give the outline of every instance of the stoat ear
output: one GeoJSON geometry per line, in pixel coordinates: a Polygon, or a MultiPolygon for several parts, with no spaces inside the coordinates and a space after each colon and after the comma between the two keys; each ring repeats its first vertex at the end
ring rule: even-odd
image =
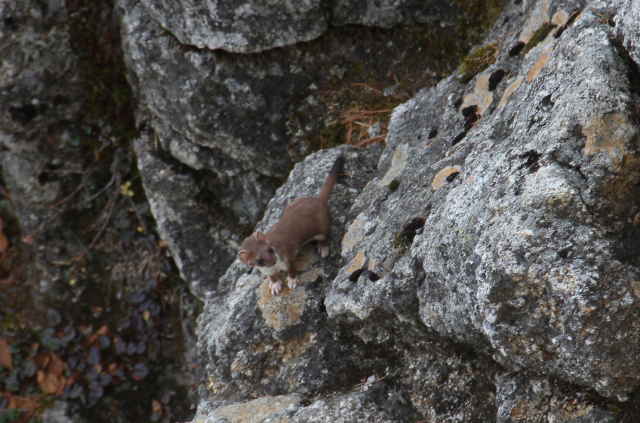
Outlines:
{"type": "Polygon", "coordinates": [[[238,253],[238,256],[243,263],[247,264],[249,260],[250,256],[250,254],[248,251],[244,250],[243,250],[238,253]]]}
{"type": "Polygon", "coordinates": [[[266,235],[263,233],[259,231],[258,230],[255,234],[255,237],[258,242],[262,242],[263,243],[267,241],[266,235]]]}

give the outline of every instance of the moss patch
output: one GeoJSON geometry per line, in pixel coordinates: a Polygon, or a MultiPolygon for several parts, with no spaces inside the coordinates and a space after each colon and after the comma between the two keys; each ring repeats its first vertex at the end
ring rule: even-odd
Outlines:
{"type": "Polygon", "coordinates": [[[553,28],[553,26],[548,23],[545,23],[534,33],[531,39],[527,44],[522,53],[526,55],[526,54],[537,45],[546,38],[553,28]]]}
{"type": "Polygon", "coordinates": [[[497,44],[489,44],[473,50],[470,54],[465,57],[459,68],[459,75],[458,80],[462,83],[467,83],[471,81],[475,75],[483,71],[495,62],[497,53],[497,44]]]}
{"type": "Polygon", "coordinates": [[[415,237],[418,233],[424,227],[426,220],[424,217],[416,217],[406,224],[404,228],[395,235],[392,244],[393,248],[405,250],[407,248],[412,244],[415,237]]]}
{"type": "Polygon", "coordinates": [[[481,41],[485,34],[491,27],[507,4],[507,0],[455,0],[456,4],[461,8],[461,16],[456,25],[456,33],[471,45],[475,45],[481,41]]]}
{"type": "Polygon", "coordinates": [[[390,191],[393,192],[394,192],[399,188],[400,184],[399,180],[397,179],[395,179],[391,181],[388,186],[390,191]]]}

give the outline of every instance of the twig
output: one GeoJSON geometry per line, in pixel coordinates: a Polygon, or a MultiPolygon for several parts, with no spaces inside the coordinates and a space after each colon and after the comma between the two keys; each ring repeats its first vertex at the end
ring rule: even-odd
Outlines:
{"type": "MultiPolygon", "coordinates": [[[[83,179],[73,191],[66,197],[56,203],[49,208],[56,210],[58,209],[59,206],[67,202],[73,198],[76,194],[82,190],[90,176],[98,170],[98,168],[96,168],[87,173],[83,178],[83,179]]],[[[59,209],[58,211],[62,212],[67,211],[78,206],[76,205],[61,211],[59,209]]]]}
{"type": "MultiPolygon", "coordinates": [[[[90,251],[95,244],[99,238],[102,234],[109,222],[119,195],[119,191],[115,191],[113,195],[110,200],[110,204],[108,205],[109,211],[99,231],[95,236],[90,244],[88,248],[90,251]]],[[[120,176],[118,175],[116,179],[118,180],[118,186],[119,184],[120,176]]]]}
{"type": "Polygon", "coordinates": [[[363,87],[370,90],[382,95],[383,94],[381,91],[374,88],[366,84],[362,83],[352,83],[351,86],[363,87]]]}
{"type": "MultiPolygon", "coordinates": [[[[99,169],[97,168],[92,170],[73,192],[63,199],[56,203],[52,208],[56,211],[41,223],[38,227],[23,237],[23,241],[28,244],[32,244],[34,236],[43,229],[47,225],[65,212],[72,210],[95,199],[113,184],[116,179],[120,181],[120,175],[118,171],[118,168],[121,161],[122,149],[118,149],[115,154],[111,167],[112,177],[110,181],[100,190],[89,198],[79,203],[61,210],[57,209],[58,206],[70,200],[75,194],[81,190],[89,176],[99,169]]],[[[116,193],[113,198],[117,197],[117,191],[116,193]]]]}
{"type": "Polygon", "coordinates": [[[373,137],[366,139],[360,141],[355,144],[354,145],[359,147],[374,143],[376,142],[383,141],[386,139],[387,134],[383,134],[375,137],[373,137]]]}

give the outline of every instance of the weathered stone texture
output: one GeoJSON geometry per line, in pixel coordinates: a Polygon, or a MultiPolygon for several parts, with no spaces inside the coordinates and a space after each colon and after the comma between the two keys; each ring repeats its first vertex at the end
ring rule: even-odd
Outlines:
{"type": "MultiPolygon", "coordinates": [[[[440,89],[455,97],[457,87],[449,80],[397,109],[381,163],[389,162],[387,174],[364,189],[369,196],[356,225],[376,228],[343,251],[347,259],[364,262],[364,266],[342,268],[326,300],[329,316],[365,320],[375,309],[394,307],[386,291],[395,287],[407,297],[406,259],[393,257],[406,249],[410,258],[420,262],[425,274],[415,278],[422,322],[439,333],[493,352],[495,359],[508,366],[534,368],[595,389],[604,394],[624,396],[639,383],[632,375],[638,374],[638,298],[633,284],[638,278],[637,258],[619,252],[633,250],[624,233],[638,231],[628,219],[638,213],[637,125],[633,122],[637,107],[625,63],[618,50],[612,29],[598,20],[599,11],[588,9],[558,39],[550,35],[524,58],[519,71],[512,70],[511,80],[526,77],[503,106],[497,105],[498,95],[465,138],[449,150],[446,132],[429,141],[425,136],[430,127],[451,128],[458,112],[451,103],[442,110],[438,103],[440,89]],[[378,290],[349,282],[354,271],[365,267],[379,275],[378,290]],[[438,173],[455,165],[461,170],[443,186],[438,173]],[[391,178],[400,181],[399,188],[391,195],[387,186],[391,178]],[[402,246],[403,231],[416,235],[402,246]],[[540,65],[541,55],[551,55],[540,65]]],[[[513,66],[508,58],[500,59],[470,84],[477,84],[500,68],[513,66]]],[[[505,91],[506,80],[493,94],[505,91]]]]}
{"type": "Polygon", "coordinates": [[[316,38],[326,30],[327,26],[323,1],[316,0],[288,0],[284,1],[274,0],[242,1],[216,0],[203,3],[191,0],[177,2],[173,1],[162,1],[142,0],[154,18],[183,44],[214,50],[221,49],[231,52],[242,53],[259,52],[268,49],[290,45],[316,38]]]}
{"type": "MultiPolygon", "coordinates": [[[[206,302],[199,320],[198,354],[202,380],[196,422],[260,421],[265,422],[524,421],[627,422],[639,405],[640,360],[640,1],[545,0],[509,2],[484,40],[497,54],[466,84],[458,71],[394,109],[385,145],[362,149],[346,146],[314,153],[296,165],[285,123],[292,103],[302,101],[319,78],[331,76],[333,61],[367,53],[354,46],[339,46],[331,39],[315,53],[303,42],[321,36],[330,25],[358,24],[384,27],[417,22],[454,25],[455,2],[376,1],[286,2],[163,2],[120,0],[124,50],[131,84],[137,96],[140,134],[134,142],[138,166],[158,228],[190,289],[206,302]],[[334,218],[330,257],[322,260],[309,245],[299,256],[300,286],[273,297],[262,275],[234,260],[241,235],[252,229],[267,231],[279,218],[286,204],[297,197],[316,195],[338,153],[347,163],[329,203],[334,218]]],[[[7,53],[0,76],[2,163],[4,181],[16,197],[52,202],[58,191],[54,182],[36,183],[39,170],[48,163],[44,142],[33,134],[79,110],[80,100],[56,113],[57,82],[46,90],[47,71],[22,64],[17,45],[35,43],[3,35],[7,53]],[[25,68],[46,81],[20,80],[25,68]]],[[[75,65],[61,33],[44,33],[44,45],[53,38],[56,49],[41,49],[55,77],[74,88],[62,70],[75,65]]],[[[46,216],[22,208],[24,228],[33,230],[46,216]]]]}
{"type": "Polygon", "coordinates": [[[331,23],[335,25],[356,24],[389,28],[401,24],[421,23],[432,22],[439,25],[454,25],[456,21],[456,3],[445,1],[401,0],[333,0],[330,2],[331,8],[331,23]]]}
{"type": "MultiPolygon", "coordinates": [[[[353,200],[344,223],[336,222],[341,238],[341,264],[329,271],[312,295],[285,292],[265,314],[265,302],[252,299],[260,276],[241,276],[234,264],[221,286],[235,286],[221,297],[212,297],[201,319],[203,360],[209,364],[208,404],[233,398],[228,387],[258,382],[273,394],[321,392],[335,389],[311,370],[317,362],[292,353],[294,345],[322,352],[329,348],[385,357],[387,375],[394,391],[401,386],[419,387],[410,400],[413,409],[435,421],[449,421],[454,414],[423,405],[420,398],[443,404],[446,398],[458,399],[456,419],[490,421],[537,421],[540,415],[560,421],[618,421],[621,415],[585,393],[590,389],[605,397],[624,400],[637,388],[640,362],[640,314],[638,240],[639,193],[637,68],[631,60],[634,42],[618,38],[624,26],[615,29],[605,17],[615,17],[622,3],[536,2],[506,9],[486,41],[499,46],[495,62],[464,86],[456,74],[397,108],[374,176],[353,200]],[[463,396],[434,375],[454,372],[441,366],[445,356],[423,343],[424,339],[452,339],[455,344],[437,344],[444,350],[455,351],[458,344],[481,355],[468,372],[477,376],[480,368],[492,389],[468,380],[483,392],[477,396],[495,407],[461,406],[463,396]],[[409,344],[436,361],[409,376],[390,363],[398,361],[410,367],[418,363],[415,355],[399,353],[409,344]],[[296,372],[266,369],[293,355],[306,364],[296,372]],[[330,347],[326,345],[321,331],[338,323],[345,338],[334,338],[330,347]],[[513,51],[518,42],[536,42],[525,55],[513,51]],[[542,39],[537,29],[546,22],[554,25],[542,39]],[[320,320],[311,319],[319,306],[328,314],[320,320]],[[430,397],[432,390],[445,389],[445,398],[430,397]],[[266,341],[264,328],[269,326],[274,340],[266,341]],[[359,341],[355,344],[344,343],[350,336],[359,341]]],[[[290,197],[279,192],[259,228],[267,229],[290,197]]],[[[371,364],[359,356],[354,367],[365,375],[371,364]]],[[[327,364],[326,371],[341,371],[342,355],[333,352],[336,368],[327,364]]],[[[304,195],[294,177],[284,187],[304,195]]],[[[326,400],[317,399],[306,410],[326,407],[326,400]]],[[[313,156],[293,173],[308,169],[313,156]]],[[[257,295],[268,295],[264,286],[257,295]]],[[[464,353],[453,354],[463,362],[464,353]]]]}

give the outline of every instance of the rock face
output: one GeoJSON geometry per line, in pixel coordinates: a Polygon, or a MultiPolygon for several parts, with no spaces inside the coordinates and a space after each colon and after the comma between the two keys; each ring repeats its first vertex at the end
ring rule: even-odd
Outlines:
{"type": "Polygon", "coordinates": [[[359,24],[389,28],[399,24],[447,21],[450,25],[455,23],[455,2],[405,0],[401,1],[339,0],[324,2],[317,0],[293,1],[276,1],[272,0],[242,1],[215,0],[204,3],[188,0],[178,2],[142,0],[146,11],[164,28],[179,40],[181,44],[214,50],[219,49],[234,53],[254,53],[312,40],[322,35],[330,25],[359,24]]]}
{"type": "MultiPolygon", "coordinates": [[[[48,247],[39,250],[36,259],[43,268],[47,268],[54,278],[59,272],[50,262],[62,259],[58,251],[63,247],[75,252],[80,248],[76,235],[52,220],[57,211],[55,207],[46,206],[60,202],[63,196],[62,184],[55,172],[73,172],[76,163],[69,163],[59,160],[56,153],[67,146],[75,134],[61,123],[76,120],[87,97],[77,74],[79,63],[78,56],[72,51],[69,32],[55,25],[66,12],[60,5],[53,4],[49,7],[31,2],[21,2],[9,10],[7,5],[1,6],[3,21],[0,34],[0,40],[3,56],[0,80],[0,166],[2,170],[2,179],[11,195],[13,205],[24,235],[35,237],[48,247]]],[[[43,278],[41,289],[48,292],[52,281],[43,278]]]]}
{"type": "MultiPolygon", "coordinates": [[[[118,0],[122,15],[122,40],[131,84],[140,103],[139,120],[146,123],[150,131],[135,143],[137,155],[147,157],[154,151],[153,173],[163,167],[162,180],[183,188],[170,193],[166,203],[160,199],[167,192],[143,171],[148,196],[159,200],[152,202],[154,215],[158,216],[158,229],[176,257],[179,268],[194,293],[200,296],[216,287],[217,281],[232,260],[241,234],[259,221],[269,200],[285,178],[294,161],[299,159],[301,148],[288,133],[293,114],[305,115],[305,96],[318,88],[317,81],[333,77],[338,80],[351,67],[361,66],[373,57],[395,55],[398,47],[388,40],[363,48],[336,35],[329,35],[313,43],[299,43],[320,36],[326,29],[324,6],[318,2],[208,2],[206,6],[197,6],[192,2],[162,2],[118,0]],[[192,205],[194,196],[207,205],[206,210],[180,209],[181,204],[192,205]],[[230,54],[223,50],[246,53],[267,50],[260,54],[230,54]],[[215,209],[215,218],[203,216],[215,209]],[[189,242],[177,242],[180,237],[189,242]],[[206,263],[209,253],[213,259],[206,263]]],[[[342,24],[354,22],[390,26],[394,23],[439,20],[442,15],[449,16],[441,25],[452,27],[457,9],[448,2],[415,15],[407,13],[416,2],[405,2],[388,14],[390,6],[374,6],[374,2],[353,3],[340,1],[335,5],[336,17],[342,24]]],[[[141,168],[151,163],[145,158],[141,168]]]]}
{"type": "MultiPolygon", "coordinates": [[[[260,274],[246,274],[236,261],[210,295],[200,320],[200,351],[205,378],[196,422],[225,421],[220,411],[251,397],[302,394],[310,401],[288,402],[269,416],[270,421],[502,421],[536,421],[540,418],[562,421],[622,421],[637,400],[633,394],[640,383],[640,249],[638,86],[636,2],[537,2],[507,6],[485,42],[495,47],[495,56],[465,85],[457,73],[395,109],[386,143],[376,163],[371,151],[348,151],[344,183],[356,175],[367,184],[348,193],[341,184],[332,199],[337,240],[331,246],[341,254],[323,262],[310,249],[301,253],[302,283],[296,290],[272,297],[260,274]],[[612,403],[635,398],[616,409],[612,403]]],[[[336,151],[328,151],[311,156],[294,168],[287,183],[275,194],[258,229],[269,229],[289,199],[309,194],[309,184],[319,186],[336,151]]]]}
{"type": "MultiPolygon", "coordinates": [[[[622,40],[626,50],[627,50],[636,63],[640,62],[640,41],[638,37],[638,33],[640,30],[640,4],[636,1],[632,1],[628,2],[625,2],[621,5],[618,13],[613,16],[612,22],[618,25],[617,29],[618,37],[622,40]]],[[[611,19],[610,14],[605,18],[611,19]]]]}
{"type": "Polygon", "coordinates": [[[359,199],[358,218],[350,225],[343,246],[343,256],[350,264],[341,268],[325,300],[329,317],[353,322],[366,320],[381,309],[395,315],[417,297],[421,321],[437,333],[491,353],[497,361],[509,368],[531,368],[593,389],[606,396],[624,397],[638,385],[639,355],[638,228],[633,221],[638,212],[638,131],[635,121],[638,103],[631,76],[637,71],[625,61],[627,55],[610,26],[597,22],[598,7],[589,7],[558,37],[551,33],[524,57],[514,61],[507,48],[498,53],[496,62],[463,88],[453,78],[396,109],[379,168],[387,172],[371,182],[359,199]],[[481,86],[484,79],[505,71],[511,74],[491,91],[481,86]],[[375,283],[353,283],[356,273],[367,269],[380,277],[375,283]],[[453,131],[464,131],[464,116],[471,107],[475,126],[460,140],[453,131]],[[453,103],[439,102],[448,95],[462,100],[462,110],[453,103]],[[429,140],[430,128],[439,128],[438,135],[429,140]],[[390,182],[397,181],[397,189],[390,194],[390,182]],[[407,271],[412,264],[422,272],[407,271]]]}
{"type": "MultiPolygon", "coordinates": [[[[198,323],[199,402],[193,422],[443,422],[634,421],[640,411],[640,9],[640,1],[545,0],[508,2],[483,41],[454,73],[394,109],[384,147],[341,146],[310,154],[291,130],[291,116],[309,111],[317,81],[333,78],[338,86],[344,72],[362,66],[363,57],[391,55],[397,47],[390,41],[367,50],[342,41],[330,27],[354,24],[381,27],[424,22],[451,27],[461,24],[460,17],[475,13],[476,3],[397,1],[180,1],[118,0],[124,55],[137,105],[138,131],[133,146],[146,195],[159,229],[189,289],[205,302],[198,323]],[[310,245],[299,255],[300,285],[274,297],[262,275],[235,260],[240,240],[253,230],[269,230],[293,198],[316,195],[339,153],[347,162],[329,203],[334,220],[329,258],[321,259],[310,245]]],[[[60,123],[77,117],[85,100],[68,72],[80,60],[67,49],[67,33],[11,35],[11,20],[3,19],[2,45],[6,56],[1,77],[0,163],[24,232],[34,231],[52,212],[29,204],[55,202],[65,190],[43,170],[49,166],[48,130],[71,145],[75,133],[60,123]],[[21,62],[24,44],[45,57],[40,68],[21,62]]],[[[59,8],[53,7],[23,18],[46,22],[59,8]]],[[[37,240],[40,246],[53,238],[55,226],[37,240]]],[[[53,240],[47,257],[54,263],[58,246],[53,240]]],[[[72,244],[75,234],[66,228],[62,237],[72,244]]],[[[70,164],[52,163],[58,171],[70,164]]]]}
{"type": "Polygon", "coordinates": [[[195,46],[199,48],[222,49],[230,52],[245,53],[258,52],[272,48],[285,46],[316,38],[326,30],[327,24],[324,17],[325,13],[323,3],[318,0],[294,1],[275,1],[271,0],[249,1],[236,1],[216,0],[204,3],[190,0],[179,2],[142,0],[144,4],[160,24],[178,38],[182,44],[195,46]]]}
{"type": "Polygon", "coordinates": [[[432,22],[439,25],[442,23],[455,24],[455,16],[456,6],[455,2],[408,0],[355,0],[331,0],[331,24],[337,25],[356,24],[389,28],[395,25],[402,24],[432,22]]]}

